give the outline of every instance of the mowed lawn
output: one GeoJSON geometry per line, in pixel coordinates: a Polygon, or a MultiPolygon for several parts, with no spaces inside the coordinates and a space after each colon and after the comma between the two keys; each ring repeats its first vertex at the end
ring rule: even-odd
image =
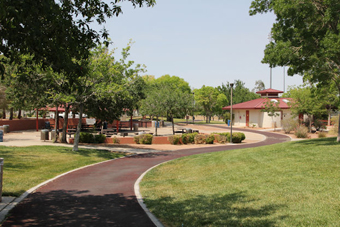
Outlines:
{"type": "Polygon", "coordinates": [[[0,146],[0,157],[4,158],[3,175],[3,196],[19,196],[27,190],[41,183],[58,175],[80,167],[99,162],[124,156],[124,154],[101,150],[81,149],[77,152],[72,151],[72,148],[67,147],[47,146],[14,147],[0,146]]]}
{"type": "Polygon", "coordinates": [[[251,149],[233,150],[186,157],[166,163],[150,171],[141,182],[141,191],[147,206],[166,226],[340,226],[340,145],[335,142],[336,138],[324,138],[320,139],[285,143],[251,149]]]}

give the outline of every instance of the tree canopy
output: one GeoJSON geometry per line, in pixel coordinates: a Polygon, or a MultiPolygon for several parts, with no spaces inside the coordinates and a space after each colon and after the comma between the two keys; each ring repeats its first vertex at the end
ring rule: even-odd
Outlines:
{"type": "MultiPolygon", "coordinates": [[[[265,55],[262,62],[270,65],[270,67],[281,66],[288,66],[288,75],[299,74],[303,76],[305,81],[309,81],[313,83],[319,83],[319,86],[327,86],[332,83],[334,83],[340,95],[340,4],[339,0],[326,0],[322,1],[314,0],[292,0],[288,1],[274,0],[254,0],[251,4],[250,11],[250,15],[261,13],[273,12],[276,16],[276,20],[271,30],[272,41],[265,47],[265,55]]],[[[337,142],[340,142],[340,128],[339,126],[337,142]]]]}
{"type": "MultiPolygon", "coordinates": [[[[43,66],[51,67],[54,71],[59,73],[63,71],[69,73],[80,70],[80,66],[73,59],[80,60],[88,57],[90,49],[94,47],[103,40],[108,45],[108,31],[104,29],[99,32],[90,27],[90,23],[95,21],[99,24],[105,23],[107,18],[118,15],[123,12],[118,3],[123,0],[115,0],[109,4],[102,0],[30,0],[0,0],[0,53],[14,61],[17,61],[21,54],[28,54],[34,56],[33,60],[37,62],[42,62],[43,66]]],[[[155,5],[155,0],[129,0],[134,7],[146,5],[151,6],[155,5]]],[[[0,61],[0,72],[4,74],[4,66],[0,61]]]]}

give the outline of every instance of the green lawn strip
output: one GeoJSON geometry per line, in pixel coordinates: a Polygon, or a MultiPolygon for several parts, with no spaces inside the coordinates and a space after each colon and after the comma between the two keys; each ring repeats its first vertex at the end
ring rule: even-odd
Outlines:
{"type": "Polygon", "coordinates": [[[335,143],[335,138],[323,138],[319,139],[295,142],[291,142],[256,148],[211,153],[186,157],[166,163],[150,171],[141,182],[141,191],[147,206],[158,218],[169,226],[340,226],[340,144],[335,143]]]}
{"type": "Polygon", "coordinates": [[[77,152],[72,151],[73,148],[53,146],[41,146],[19,147],[8,147],[0,146],[0,157],[4,158],[3,175],[3,196],[19,196],[27,190],[41,183],[58,175],[77,168],[91,164],[100,162],[111,159],[122,157],[125,154],[101,150],[81,149],[77,152]]]}

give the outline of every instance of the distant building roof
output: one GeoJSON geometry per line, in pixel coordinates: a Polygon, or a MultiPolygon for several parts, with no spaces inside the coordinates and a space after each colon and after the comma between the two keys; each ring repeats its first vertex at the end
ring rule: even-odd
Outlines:
{"type": "MultiPolygon", "coordinates": [[[[279,102],[279,108],[284,109],[290,109],[290,106],[287,104],[293,99],[289,98],[259,98],[257,99],[233,105],[233,109],[264,109],[265,105],[265,103],[269,100],[273,101],[274,102],[279,102]]],[[[224,110],[230,110],[230,106],[228,106],[221,108],[224,110]]]]}
{"type": "Polygon", "coordinates": [[[261,95],[261,97],[278,97],[279,92],[280,93],[283,93],[283,91],[272,89],[267,89],[260,91],[256,92],[256,93],[261,95]]]}

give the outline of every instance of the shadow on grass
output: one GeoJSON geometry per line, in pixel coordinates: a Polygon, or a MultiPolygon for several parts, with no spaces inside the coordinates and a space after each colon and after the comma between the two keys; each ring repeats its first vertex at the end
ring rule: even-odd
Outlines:
{"type": "Polygon", "coordinates": [[[58,152],[62,153],[66,153],[72,155],[79,155],[87,157],[98,157],[108,159],[113,159],[125,156],[127,155],[126,153],[118,152],[114,152],[109,150],[101,149],[80,149],[77,151],[72,151],[72,148],[64,147],[58,147],[58,152]]]}
{"type": "Polygon", "coordinates": [[[165,156],[166,156],[170,155],[166,153],[144,153],[146,154],[142,154],[134,155],[127,158],[130,158],[134,159],[141,158],[139,159],[144,158],[153,158],[165,156]]]}
{"type": "Polygon", "coordinates": [[[93,195],[88,191],[69,191],[57,190],[44,193],[41,192],[32,194],[19,204],[11,211],[9,216],[2,226],[142,226],[154,226],[140,206],[134,196],[124,196],[120,194],[93,195]]]}
{"type": "Polygon", "coordinates": [[[305,140],[299,141],[295,141],[295,143],[306,145],[321,146],[340,146],[340,143],[336,142],[336,137],[329,137],[325,138],[321,138],[305,140]]]}
{"type": "Polygon", "coordinates": [[[145,199],[145,203],[150,210],[155,212],[154,214],[161,220],[173,226],[262,226],[276,226],[278,221],[287,218],[284,216],[279,216],[274,214],[284,205],[270,204],[254,208],[248,203],[255,202],[246,197],[244,193],[234,193],[223,196],[214,195],[204,196],[199,196],[195,198],[182,201],[176,201],[169,197],[153,200],[145,199]]]}

